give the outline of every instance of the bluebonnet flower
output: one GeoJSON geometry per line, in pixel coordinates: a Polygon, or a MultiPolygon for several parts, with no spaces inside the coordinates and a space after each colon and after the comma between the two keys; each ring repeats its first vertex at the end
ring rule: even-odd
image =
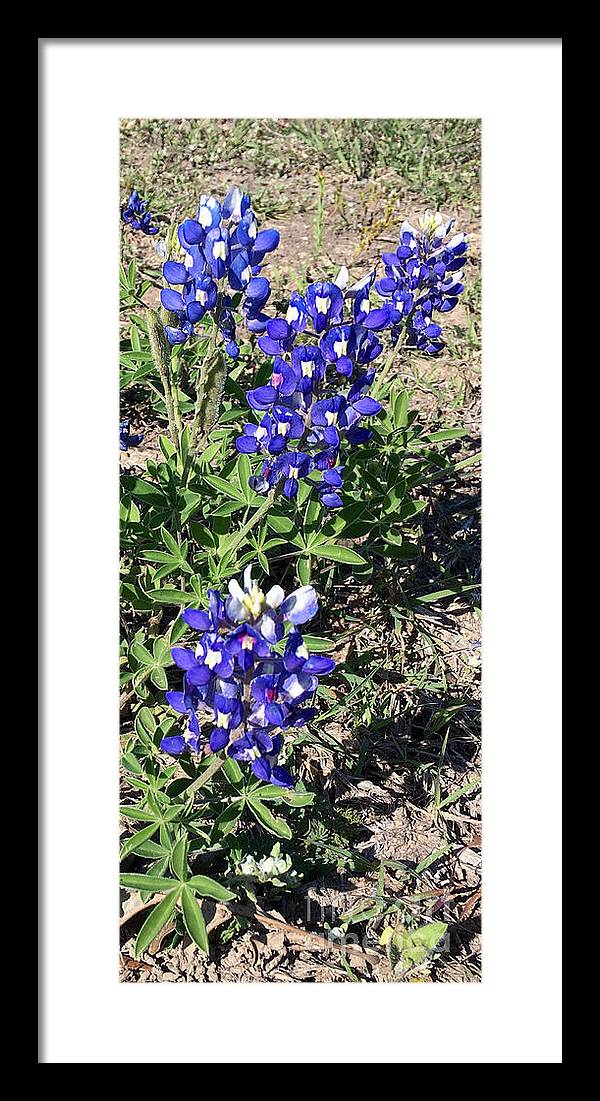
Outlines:
{"type": "Polygon", "coordinates": [[[214,631],[204,633],[195,650],[183,647],[175,647],[171,650],[174,663],[186,672],[186,683],[198,688],[209,683],[215,677],[226,679],[231,676],[234,665],[233,657],[226,648],[220,636],[214,631]]]}
{"type": "Polygon", "coordinates": [[[319,487],[319,500],[325,507],[332,508],[339,508],[343,506],[343,500],[337,491],[342,488],[343,482],[343,466],[338,466],[330,469],[326,469],[323,473],[322,481],[319,487]]]}
{"type": "Polygon", "coordinates": [[[375,376],[375,363],[383,350],[383,332],[387,329],[393,347],[403,333],[404,346],[434,355],[440,349],[442,330],[436,315],[454,308],[463,289],[461,270],[467,247],[464,233],[448,237],[453,224],[427,212],[419,223],[419,230],[403,222],[397,252],[382,255],[386,274],[378,280],[376,268],[349,287],[348,269],[342,268],[334,280],[311,283],[303,295],[293,291],[285,317],[266,318],[261,306],[256,315],[259,348],[273,359],[270,379],[246,393],[249,407],[264,416],[259,424],[246,423],[235,445],[240,452],[265,455],[262,465],[250,475],[249,485],[258,493],[267,493],[279,487],[286,498],[296,498],[300,479],[309,477],[320,504],[331,509],[343,507],[343,449],[359,446],[370,440],[373,431],[363,420],[378,414],[382,406],[367,394],[375,376]],[[282,409],[295,414],[294,431],[289,430],[282,409]],[[380,297],[381,305],[371,303],[374,290],[380,297]]]}
{"type": "Polygon", "coordinates": [[[213,700],[215,726],[210,735],[209,741],[210,749],[215,752],[225,747],[229,742],[231,734],[241,726],[244,718],[244,707],[239,698],[216,693],[213,700]]]}
{"type": "Polygon", "coordinates": [[[290,297],[288,309],[286,315],[286,321],[296,333],[303,332],[308,323],[308,311],[306,302],[298,292],[294,291],[290,297]]]}
{"type": "Polygon", "coordinates": [[[250,763],[252,771],[257,778],[284,788],[292,788],[294,782],[289,770],[282,766],[277,764],[283,745],[283,735],[279,734],[272,737],[259,729],[246,731],[242,736],[234,741],[228,752],[231,757],[238,761],[250,763]]]}
{"type": "Polygon", "coordinates": [[[245,454],[255,453],[262,449],[273,455],[277,454],[284,450],[288,439],[300,439],[305,430],[305,424],[299,414],[282,406],[273,406],[272,414],[266,413],[258,426],[250,423],[244,426],[243,434],[236,439],[236,449],[245,454]]]}
{"type": "Polygon", "coordinates": [[[200,728],[197,715],[198,706],[204,707],[203,693],[196,687],[189,684],[184,676],[183,691],[170,691],[166,693],[166,700],[175,711],[188,717],[188,727],[175,735],[164,736],[161,742],[161,749],[175,756],[179,755],[188,749],[192,752],[199,752],[199,736],[200,728]]]}
{"type": "Polygon", "coordinates": [[[270,648],[260,632],[244,621],[229,637],[227,644],[228,651],[235,660],[239,668],[245,675],[257,659],[264,659],[270,655],[270,648]]]}
{"type": "Polygon", "coordinates": [[[167,338],[173,345],[186,343],[194,333],[194,326],[209,312],[213,312],[228,355],[235,360],[239,354],[231,297],[227,293],[227,288],[243,296],[240,307],[250,332],[264,332],[268,319],[261,313],[270,293],[270,283],[260,272],[265,256],[276,248],[279,242],[279,233],[275,230],[259,231],[250,198],[238,188],[231,188],[222,205],[213,196],[201,195],[195,218],[188,218],[179,227],[177,233],[179,252],[163,264],[163,276],[168,286],[161,291],[161,302],[165,309],[176,315],[177,323],[165,326],[167,338]]]}
{"type": "MultiPolygon", "coordinates": [[[[380,404],[362,397],[362,391],[372,383],[375,371],[364,369],[382,352],[382,344],[376,335],[354,320],[343,321],[344,296],[342,288],[348,282],[348,272],[343,268],[335,281],[310,284],[304,297],[293,292],[286,317],[267,320],[264,334],[257,340],[261,350],[274,357],[271,377],[266,383],[249,391],[246,396],[250,407],[265,414],[259,424],[246,423],[235,444],[238,450],[247,454],[265,452],[270,456],[259,471],[250,477],[250,486],[262,494],[281,483],[283,495],[289,499],[297,497],[299,481],[317,471],[323,472],[322,481],[316,483],[317,498],[329,509],[343,506],[341,493],[343,466],[338,463],[338,451],[344,436],[351,444],[370,438],[370,430],[357,428],[357,421],[380,411],[380,404]],[[329,365],[351,384],[348,394],[323,395],[329,365]],[[318,344],[297,340],[311,322],[320,336],[318,344]]],[[[348,291],[350,301],[361,295],[360,317],[369,311],[366,304],[374,278],[374,273],[348,291]]]]}
{"type": "Polygon", "coordinates": [[[434,311],[445,313],[454,308],[464,288],[460,271],[465,261],[468,248],[467,239],[464,233],[457,233],[447,240],[454,223],[428,211],[419,220],[419,229],[406,222],[401,225],[398,247],[395,252],[385,252],[382,257],[386,275],[375,282],[375,288],[385,304],[371,311],[362,319],[366,330],[378,331],[391,327],[392,342],[397,343],[403,324],[405,328],[405,347],[414,348],[428,355],[435,355],[442,349],[441,326],[433,318],[434,311]]]}
{"type": "Polygon", "coordinates": [[[245,298],[242,304],[242,312],[245,318],[248,331],[255,333],[263,333],[266,329],[269,318],[264,314],[263,309],[270,295],[270,282],[263,276],[253,276],[245,289],[245,298]]]}
{"type": "Polygon", "coordinates": [[[200,609],[186,608],[182,614],[182,620],[195,630],[204,631],[211,631],[215,632],[228,623],[224,602],[218,591],[210,589],[207,594],[209,607],[207,611],[200,609]]]}
{"type": "Polygon", "coordinates": [[[224,200],[222,208],[222,216],[224,220],[231,220],[235,222],[239,222],[250,208],[251,204],[250,196],[245,193],[237,186],[233,186],[228,192],[224,200]]]}
{"type": "Polygon", "coordinates": [[[229,239],[229,235],[226,229],[217,226],[207,233],[204,243],[204,254],[209,270],[216,280],[221,280],[225,275],[229,267],[231,255],[229,239]]]}
{"type": "Polygon", "coordinates": [[[280,355],[290,349],[294,341],[296,333],[292,326],[286,320],[279,318],[267,320],[266,329],[266,334],[260,337],[258,341],[259,348],[269,355],[280,355]]]}
{"type": "Polygon", "coordinates": [[[208,609],[186,609],[183,614],[185,622],[200,633],[196,646],[173,646],[172,656],[175,663],[183,672],[183,689],[166,693],[167,702],[179,714],[186,717],[186,728],[163,738],[160,749],[174,756],[185,752],[200,753],[202,726],[210,727],[208,742],[211,751],[216,752],[227,747],[228,756],[249,764],[255,776],[283,787],[293,787],[293,777],[280,761],[284,741],[282,731],[306,724],[315,713],[309,704],[316,691],[319,677],[333,671],[336,662],[320,655],[311,656],[297,627],[312,618],[318,611],[317,596],[312,586],[302,586],[286,597],[280,586],[274,585],[265,594],[252,578],[252,569],[250,565],[245,571],[242,585],[233,579],[229,583],[229,594],[225,599],[215,590],[209,590],[208,609]],[[289,629],[283,654],[272,648],[285,636],[285,628],[289,629]]]}
{"type": "Polygon", "coordinates": [[[287,452],[283,458],[280,469],[284,479],[283,492],[285,497],[289,499],[295,498],[298,492],[299,479],[306,477],[310,472],[311,468],[309,455],[303,452],[287,452]]]}
{"type": "Polygon", "coordinates": [[[376,271],[374,270],[368,274],[348,289],[347,295],[353,299],[353,316],[354,320],[357,324],[361,324],[370,311],[370,291],[375,279],[376,271]]]}
{"type": "Polygon", "coordinates": [[[293,394],[297,387],[298,379],[297,373],[292,366],[288,365],[281,356],[275,356],[272,373],[269,383],[247,392],[246,398],[250,407],[256,410],[262,410],[267,409],[275,403],[280,403],[287,397],[293,394]]]}
{"type": "Polygon", "coordinates": [[[325,376],[326,370],[326,365],[320,348],[309,344],[303,344],[294,348],[291,355],[291,366],[296,378],[296,388],[305,399],[305,404],[309,404],[311,395],[317,392],[319,385],[325,376]]]}
{"type": "Polygon", "coordinates": [[[127,418],[120,422],[119,431],[119,448],[123,451],[128,451],[129,447],[134,447],[139,446],[143,439],[143,433],[139,434],[131,434],[130,429],[130,422],[127,418]]]}
{"type": "Polygon", "coordinates": [[[211,195],[202,195],[199,202],[197,216],[196,220],[203,229],[208,232],[219,226],[222,212],[220,204],[211,195]]]}
{"type": "Polygon", "coordinates": [[[137,190],[133,190],[130,195],[128,200],[121,210],[121,217],[123,222],[128,225],[134,231],[140,231],[147,235],[154,235],[158,233],[158,226],[152,225],[152,216],[148,208],[148,200],[142,200],[137,190]]]}
{"type": "Polygon", "coordinates": [[[311,586],[302,586],[287,597],[280,586],[273,586],[265,595],[252,578],[252,565],[244,570],[243,587],[234,579],[229,582],[229,596],[225,603],[226,612],[230,620],[235,623],[255,622],[258,631],[271,643],[283,638],[284,630],[283,624],[286,620],[295,625],[301,624],[314,617],[318,609],[318,604],[315,591],[311,586]]]}
{"type": "Polygon", "coordinates": [[[301,671],[312,674],[323,675],[330,673],[335,667],[335,662],[331,659],[319,654],[310,656],[301,633],[294,630],[287,637],[283,660],[284,669],[291,674],[301,671]]]}
{"type": "Polygon", "coordinates": [[[292,725],[297,725],[299,720],[304,723],[314,716],[314,710],[305,708],[299,711],[299,705],[309,700],[317,689],[318,678],[300,668],[298,672],[288,673],[282,661],[273,660],[262,667],[263,671],[251,681],[250,692],[253,705],[249,715],[249,723],[263,728],[270,727],[285,729],[292,725]]]}
{"type": "Polygon", "coordinates": [[[381,404],[368,396],[363,398],[358,397],[350,403],[342,394],[319,401],[311,409],[311,424],[317,428],[317,437],[323,439],[327,444],[337,447],[340,442],[340,431],[351,427],[359,421],[362,416],[371,416],[381,411],[381,404]]]}
{"type": "Polygon", "coordinates": [[[316,282],[309,286],[306,293],[306,305],[316,333],[320,335],[328,326],[337,324],[342,320],[343,310],[343,293],[335,283],[329,282],[316,282]]]}
{"type": "Polygon", "coordinates": [[[351,376],[354,369],[352,357],[356,347],[356,330],[354,325],[346,324],[332,327],[327,334],[321,338],[320,346],[325,362],[334,363],[337,371],[346,376],[351,376]]]}

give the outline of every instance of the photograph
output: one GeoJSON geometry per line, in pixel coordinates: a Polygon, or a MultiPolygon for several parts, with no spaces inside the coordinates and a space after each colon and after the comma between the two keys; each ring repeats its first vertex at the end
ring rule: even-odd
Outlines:
{"type": "Polygon", "coordinates": [[[481,434],[482,286],[488,268],[481,233],[481,117],[121,117],[119,123],[119,206],[113,213],[119,260],[118,364],[110,368],[119,399],[119,651],[113,662],[120,721],[114,775],[119,791],[119,860],[113,860],[121,912],[115,916],[114,968],[119,983],[314,984],[479,984],[486,947],[482,884],[481,667],[481,434]]]}

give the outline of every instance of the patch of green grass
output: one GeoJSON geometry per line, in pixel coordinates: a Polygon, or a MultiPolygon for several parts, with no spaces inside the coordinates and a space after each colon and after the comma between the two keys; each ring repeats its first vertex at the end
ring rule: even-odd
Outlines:
{"type": "Polygon", "coordinates": [[[309,119],[290,123],[292,129],[315,155],[321,166],[337,164],[341,171],[361,180],[374,176],[381,168],[394,168],[408,188],[420,191],[426,200],[436,204],[452,201],[475,202],[479,197],[480,119],[309,119]]]}
{"type": "Polygon", "coordinates": [[[122,180],[123,192],[135,185],[150,197],[157,212],[172,212],[174,200],[181,211],[191,208],[204,188],[214,186],[217,177],[231,176],[231,181],[242,184],[250,178],[265,177],[254,197],[257,210],[267,218],[286,211],[285,184],[289,177],[314,175],[314,169],[335,169],[338,173],[358,181],[377,178],[382,172],[393,172],[396,185],[420,192],[424,203],[436,206],[454,202],[476,207],[479,201],[480,121],[475,119],[320,119],[298,120],[255,119],[124,119],[121,124],[122,180]]]}

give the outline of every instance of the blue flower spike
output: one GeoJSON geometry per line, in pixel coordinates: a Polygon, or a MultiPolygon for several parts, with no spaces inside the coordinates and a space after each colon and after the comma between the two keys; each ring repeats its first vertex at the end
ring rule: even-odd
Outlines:
{"type": "Polygon", "coordinates": [[[167,339],[172,346],[185,344],[194,336],[196,326],[209,313],[214,314],[226,354],[234,360],[240,355],[230,292],[243,295],[239,307],[249,332],[263,333],[269,320],[262,311],[270,295],[270,282],[260,273],[265,256],[279,244],[279,233],[275,230],[260,230],[249,196],[238,187],[232,187],[222,203],[210,195],[201,195],[195,218],[186,218],[177,230],[179,252],[163,264],[163,277],[167,285],[161,293],[161,304],[175,316],[177,322],[165,326],[167,339]]]}
{"type": "Polygon", "coordinates": [[[139,434],[132,434],[130,430],[130,422],[127,418],[120,422],[119,431],[119,446],[120,450],[127,452],[130,447],[136,447],[140,445],[144,437],[143,433],[139,434]]]}
{"type": "Polygon", "coordinates": [[[203,751],[203,726],[209,728],[208,745],[212,753],[225,749],[232,758],[248,764],[256,777],[288,789],[294,786],[294,779],[281,760],[285,748],[283,731],[306,724],[316,712],[309,704],[318,686],[318,678],[333,671],[335,662],[320,655],[311,655],[298,628],[318,613],[318,599],[313,586],[301,586],[286,597],[282,588],[275,584],[265,594],[252,577],[252,565],[246,567],[242,583],[231,579],[227,598],[210,589],[207,609],[186,609],[181,617],[199,636],[194,646],[173,646],[172,659],[183,673],[183,690],[166,692],[166,700],[175,712],[186,719],[183,731],[163,737],[161,749],[172,756],[203,751]],[[273,647],[285,637],[286,628],[288,632],[284,653],[273,647]]]}
{"type": "Polygon", "coordinates": [[[249,408],[261,417],[260,423],[246,422],[235,444],[239,452],[264,456],[263,465],[249,476],[250,487],[263,495],[279,487],[287,500],[296,499],[300,480],[309,478],[320,505],[332,510],[344,506],[342,449],[366,444],[374,430],[364,421],[379,414],[382,405],[367,394],[375,378],[375,362],[383,351],[383,332],[388,330],[393,348],[403,335],[404,347],[435,356],[443,346],[441,324],[436,316],[454,309],[463,290],[462,270],[468,248],[465,234],[451,234],[453,223],[427,210],[415,228],[406,221],[401,226],[397,251],[383,254],[384,275],[377,277],[377,267],[352,284],[346,267],[342,267],[333,281],[312,282],[303,294],[293,291],[284,317],[267,318],[262,311],[263,302],[253,315],[260,350],[272,360],[271,377],[246,393],[249,408]],[[320,470],[321,480],[313,476],[320,470]]]}
{"type": "Polygon", "coordinates": [[[121,220],[131,228],[133,232],[141,231],[144,235],[155,236],[158,232],[158,226],[152,224],[152,215],[148,209],[148,201],[142,199],[137,190],[133,190],[131,193],[127,202],[121,209],[121,220]]]}

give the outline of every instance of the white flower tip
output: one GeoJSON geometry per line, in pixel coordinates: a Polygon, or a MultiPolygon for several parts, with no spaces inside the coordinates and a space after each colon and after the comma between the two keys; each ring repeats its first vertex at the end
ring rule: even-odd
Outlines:
{"type": "Polygon", "coordinates": [[[338,273],[333,282],[339,289],[343,290],[347,287],[349,279],[349,273],[347,267],[343,265],[340,269],[338,273]]]}
{"type": "Polygon", "coordinates": [[[233,599],[242,602],[244,598],[245,594],[239,583],[236,579],[231,579],[228,584],[228,589],[230,594],[233,599]]]}
{"type": "Polygon", "coordinates": [[[285,597],[284,590],[279,586],[275,584],[266,594],[265,599],[268,606],[273,609],[277,609],[283,601],[285,597]]]}

